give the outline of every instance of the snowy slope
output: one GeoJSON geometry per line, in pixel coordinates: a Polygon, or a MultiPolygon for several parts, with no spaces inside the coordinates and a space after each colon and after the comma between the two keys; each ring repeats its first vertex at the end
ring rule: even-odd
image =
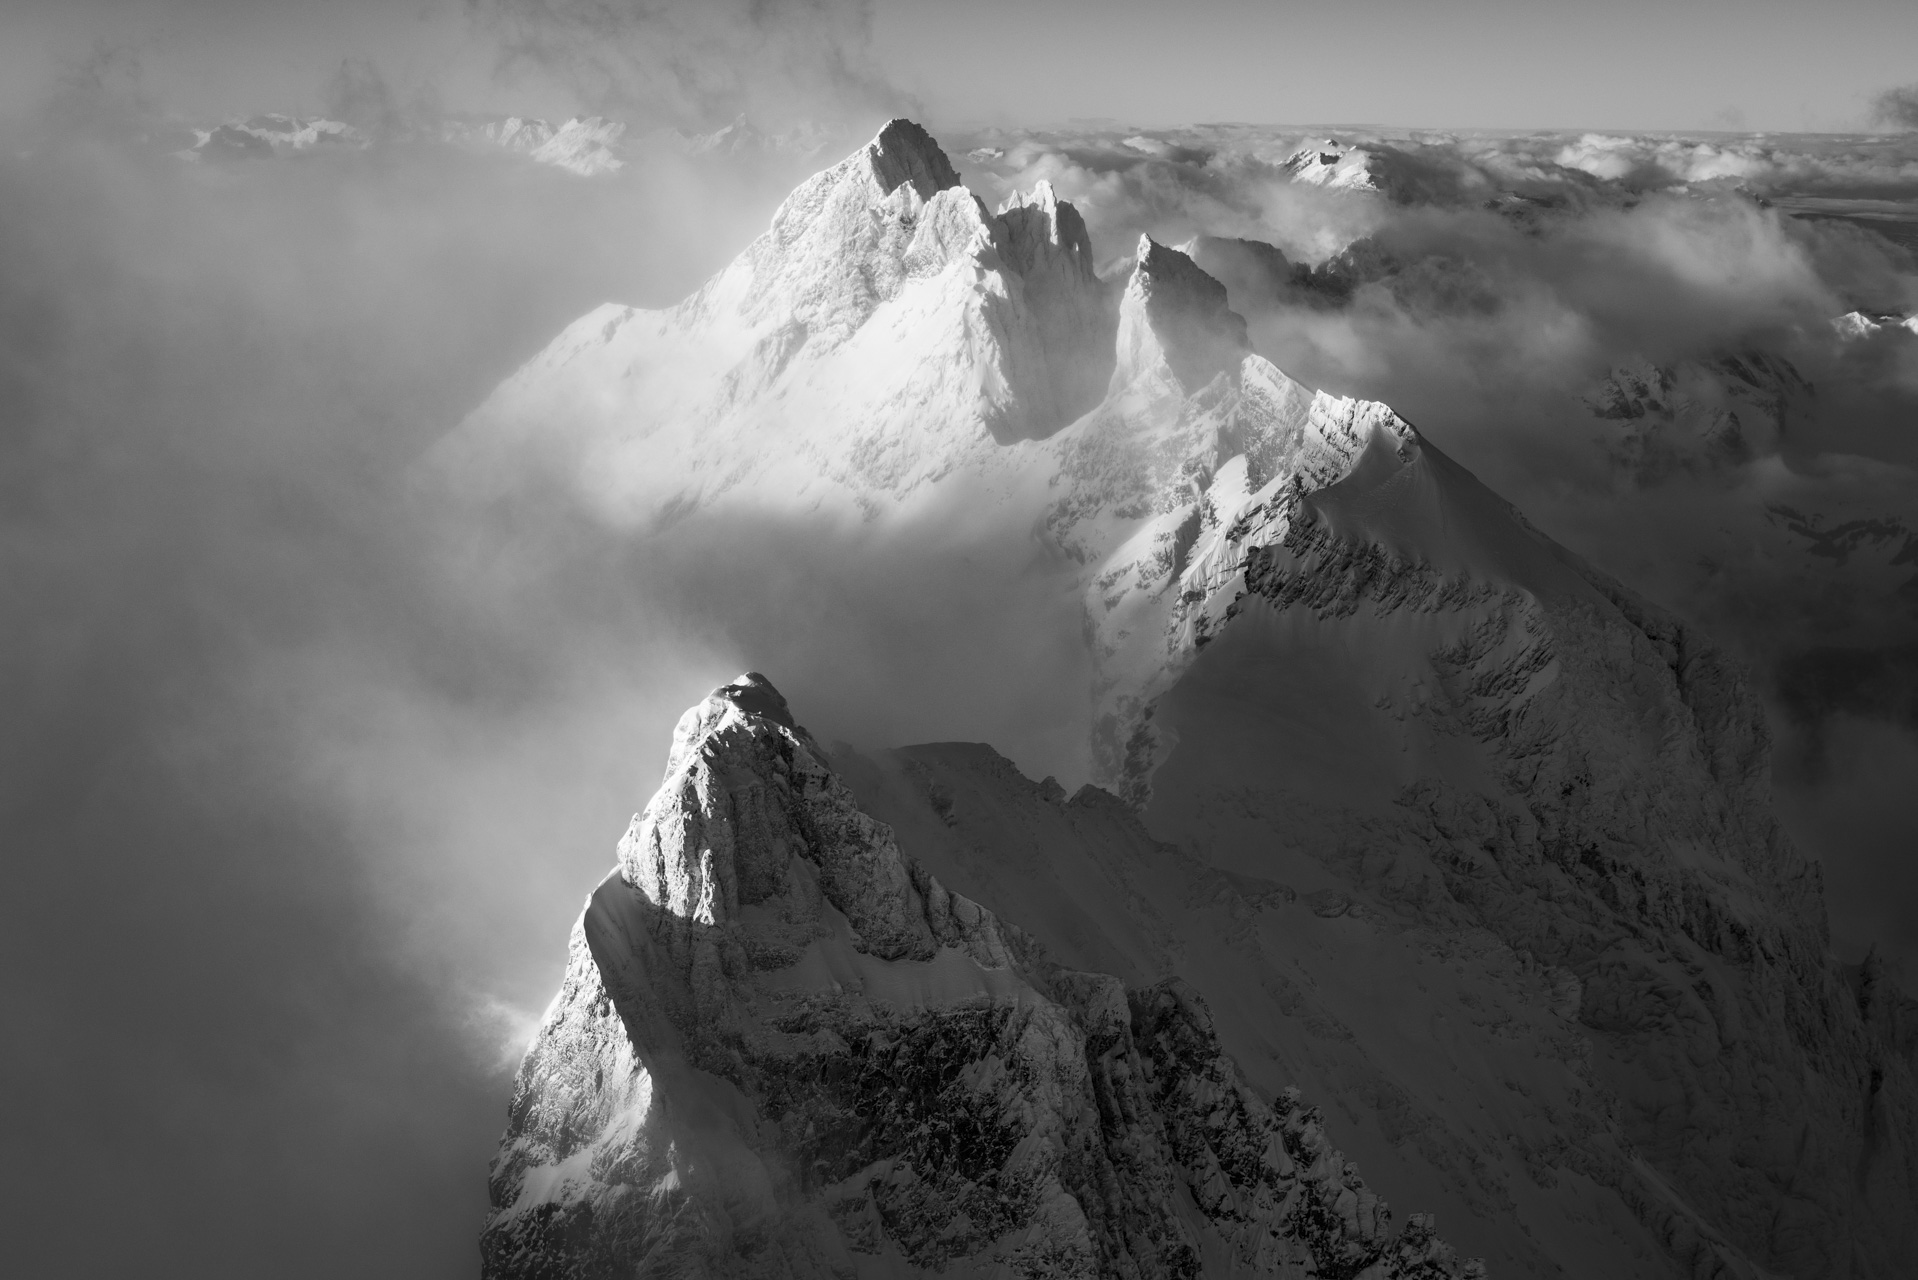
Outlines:
{"type": "Polygon", "coordinates": [[[1483,1256],[1492,1276],[1656,1277],[1692,1274],[1667,1244],[1667,1233],[1684,1232],[1704,1244],[1701,1254],[1731,1275],[1758,1276],[1634,1154],[1591,1075],[1575,976],[1499,945],[1431,884],[1422,922],[1276,840],[1252,873],[1209,866],[1189,846],[1157,840],[1128,808],[1092,788],[1073,796],[1026,779],[988,747],[940,743],[841,763],[848,781],[866,804],[895,828],[900,846],[955,889],[997,903],[1068,965],[1096,965],[1136,982],[1175,973],[1206,998],[1222,1043],[1260,1090],[1296,1087],[1326,1107],[1328,1129],[1374,1185],[1435,1215],[1444,1235],[1466,1252],[1483,1256]]]}
{"type": "Polygon", "coordinates": [[[1091,406],[1103,343],[1086,343],[1105,307],[1079,217],[1044,189],[995,216],[961,186],[944,155],[918,126],[895,121],[863,150],[804,184],[780,207],[768,232],[693,297],[662,313],[609,305],[583,318],[506,383],[441,450],[442,461],[478,488],[516,484],[527,466],[558,466],[610,517],[642,526],[715,504],[795,511],[826,506],[858,514],[887,509],[960,468],[974,476],[1017,473],[1021,459],[1002,445],[1051,432],[1091,406]]]}

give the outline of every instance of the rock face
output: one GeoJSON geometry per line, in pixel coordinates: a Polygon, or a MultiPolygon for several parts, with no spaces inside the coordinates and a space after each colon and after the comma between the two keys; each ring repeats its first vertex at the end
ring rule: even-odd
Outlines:
{"type": "MultiPolygon", "coordinates": [[[[492,1273],[861,1274],[916,1267],[1040,1274],[1280,1274],[1359,1275],[1365,1267],[1447,1266],[1423,1219],[1394,1238],[1323,1178],[1287,1084],[1322,1101],[1372,1175],[1444,1213],[1448,1237],[1509,1275],[1897,1277],[1918,1248],[1918,1102],[1908,1004],[1880,970],[1847,971],[1829,956],[1819,873],[1772,818],[1766,726],[1742,674],[1707,639],[1562,550],[1386,406],[1310,392],[1251,350],[1224,288],[1183,253],[1144,239],[1116,294],[1093,274],[1083,223],[1047,186],[987,213],[921,129],[894,121],[869,146],[795,191],[764,236],[698,294],[667,313],[608,307],[570,328],[446,443],[446,469],[510,484],[530,457],[623,529],[701,537],[741,512],[823,510],[905,546],[928,529],[971,548],[1015,543],[1080,600],[1097,683],[1087,726],[1102,791],[1032,783],[985,748],[933,747],[830,765],[761,681],[729,686],[682,723],[665,787],[635,826],[575,934],[568,982],[523,1070],[485,1246],[492,1273]],[[915,1082],[902,1099],[875,1095],[880,1073],[915,1082]],[[1308,1226],[1327,1195],[1342,1235],[1308,1226]]],[[[1708,413],[1654,431],[1704,455],[1724,436],[1708,413]]]]}
{"type": "Polygon", "coordinates": [[[1357,281],[1353,275],[1339,269],[1359,254],[1349,249],[1316,269],[1304,263],[1293,263],[1275,246],[1262,241],[1230,237],[1199,236],[1181,247],[1204,272],[1223,283],[1237,304],[1252,311],[1280,307],[1336,308],[1351,300],[1357,281]]]}
{"type": "Polygon", "coordinates": [[[664,784],[619,845],[619,869],[595,891],[573,934],[567,978],[524,1062],[491,1188],[494,1213],[481,1243],[487,1277],[971,1275],[1172,1277],[1211,1273],[1428,1278],[1468,1275],[1420,1215],[1395,1229],[1391,1212],[1326,1139],[1322,1118],[1292,1091],[1270,1099],[1252,1090],[1221,1051],[1204,1000],[1177,978],[1130,989],[1116,977],[1060,967],[1031,939],[900,854],[889,828],[866,814],[765,679],[747,674],[687,713],[677,729],[664,784]]]}
{"type": "Polygon", "coordinates": [[[1606,426],[1606,436],[1615,464],[1640,483],[1654,483],[1675,471],[1701,472],[1733,466],[1779,450],[1787,435],[1791,419],[1815,392],[1793,365],[1781,357],[1755,351],[1663,367],[1641,361],[1615,369],[1585,396],[1586,408],[1606,426]]]}
{"type": "Polygon", "coordinates": [[[1322,505],[1254,559],[1239,615],[1157,710],[1177,743],[1156,775],[1148,819],[1159,834],[1205,850],[1210,863],[1245,875],[1314,869],[1381,919],[1465,944],[1475,934],[1554,976],[1588,1062],[1578,1095],[1541,1109],[1555,1124],[1538,1133],[1541,1186],[1570,1171],[1616,1193],[1689,1271],[1737,1273],[1746,1261],[1794,1275],[1894,1275],[1911,1245],[1914,1113],[1911,1062],[1874,1045],[1829,955],[1817,868],[1787,841],[1770,815],[1764,723],[1740,675],[1705,641],[1594,576],[1587,592],[1453,579],[1337,537],[1322,505]],[[1273,659],[1291,659],[1290,679],[1273,679],[1273,659]]]}

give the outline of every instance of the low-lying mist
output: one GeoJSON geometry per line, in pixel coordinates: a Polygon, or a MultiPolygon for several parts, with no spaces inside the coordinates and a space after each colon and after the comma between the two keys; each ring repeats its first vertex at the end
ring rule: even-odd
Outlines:
{"type": "Polygon", "coordinates": [[[847,738],[922,737],[959,695],[938,685],[939,664],[985,661],[939,639],[941,600],[993,617],[960,569],[935,582],[879,556],[864,582],[806,585],[822,554],[796,533],[655,559],[644,548],[604,551],[555,510],[511,531],[464,522],[410,477],[418,454],[568,319],[608,298],[653,305],[677,299],[750,240],[798,174],[767,166],[665,167],[596,184],[517,161],[418,147],[233,167],[190,163],[87,137],[62,136],[0,159],[0,591],[5,591],[3,817],[12,883],[2,908],[8,1092],[23,1104],[6,1197],[10,1261],[25,1274],[467,1275],[484,1206],[484,1176],[521,1044],[558,980],[569,921],[657,781],[673,719],[709,688],[755,663],[835,708],[814,726],[847,738]],[[65,1217],[107,1186],[114,1202],[82,1236],[25,1226],[65,1217]]]}

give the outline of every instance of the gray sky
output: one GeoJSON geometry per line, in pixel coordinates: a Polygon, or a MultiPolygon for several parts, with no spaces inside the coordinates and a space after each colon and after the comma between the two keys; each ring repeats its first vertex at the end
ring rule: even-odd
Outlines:
{"type": "Polygon", "coordinates": [[[1814,5],[1785,0],[1441,0],[1352,0],[1338,5],[1217,0],[1168,5],[1129,0],[1095,4],[1050,0],[992,0],[955,6],[920,0],[890,0],[879,7],[877,42],[880,59],[905,84],[942,112],[1001,112],[1026,119],[1105,115],[1151,122],[1216,120],[1372,122],[1419,127],[1823,130],[1861,127],[1871,91],[1918,77],[1918,7],[1900,0],[1842,0],[1814,5]]]}
{"type": "MultiPolygon", "coordinates": [[[[714,66],[745,59],[762,80],[766,46],[836,46],[854,74],[875,73],[937,120],[1055,121],[1103,115],[1144,124],[1208,120],[1370,122],[1417,127],[1834,130],[1866,127],[1874,93],[1918,79],[1918,8],[1904,0],[1682,0],[1614,0],[1603,5],[1562,0],[1355,0],[1335,5],[1196,0],[1174,6],[1131,0],[1091,3],[1068,0],[874,0],[870,5],[823,0],[767,6],[720,0],[706,5],[652,5],[625,30],[726,53],[714,66]],[[734,39],[750,12],[775,41],[734,39]]],[[[571,78],[579,61],[502,64],[501,48],[525,14],[586,7],[482,0],[12,0],[0,52],[0,91],[18,101],[39,91],[54,70],[103,40],[137,47],[153,87],[184,110],[207,114],[318,107],[321,87],[344,58],[372,59],[405,94],[430,87],[448,107],[563,114],[586,105],[571,78]]]]}

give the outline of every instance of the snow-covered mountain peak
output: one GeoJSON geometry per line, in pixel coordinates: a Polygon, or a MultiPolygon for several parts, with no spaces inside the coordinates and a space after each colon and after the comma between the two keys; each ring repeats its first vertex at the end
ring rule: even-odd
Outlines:
{"type": "Polygon", "coordinates": [[[1910,315],[1888,312],[1854,310],[1831,320],[1832,329],[1841,340],[1850,341],[1874,337],[1882,333],[1896,333],[1901,330],[1911,333],[1918,333],[1918,314],[1910,315]]]}
{"type": "MultiPolygon", "coordinates": [[[[694,962],[708,949],[742,948],[765,968],[770,957],[791,957],[818,933],[821,895],[853,928],[852,949],[888,959],[928,959],[940,949],[936,923],[922,919],[924,908],[888,830],[862,815],[809,733],[796,724],[784,698],[764,676],[749,673],[716,690],[684,715],[676,728],[664,783],[643,812],[635,816],[618,848],[620,876],[663,915],[654,929],[672,951],[694,962]],[[811,861],[817,880],[809,884],[792,872],[795,853],[811,861]],[[800,915],[811,916],[807,928],[794,929],[800,915]]],[[[980,959],[1004,958],[1004,943],[994,933],[980,959]]]]}
{"type": "Polygon", "coordinates": [[[798,737],[805,733],[797,727],[785,698],[766,677],[756,672],[747,672],[713,691],[707,698],[684,713],[675,727],[667,764],[668,776],[681,770],[690,756],[712,735],[733,728],[747,728],[755,718],[798,737]]]}
{"type": "Polygon", "coordinates": [[[961,185],[959,177],[945,153],[923,127],[908,119],[896,118],[887,123],[863,151],[883,192],[888,194],[901,184],[910,182],[922,198],[929,200],[940,191],[961,185]]]}
{"type": "Polygon", "coordinates": [[[1197,267],[1187,255],[1141,236],[1135,266],[1120,303],[1117,382],[1121,384],[1170,375],[1180,392],[1195,393],[1220,375],[1233,376],[1250,350],[1244,318],[1229,309],[1225,287],[1197,267]]]}
{"type": "Polygon", "coordinates": [[[1073,264],[1074,270],[1089,280],[1095,275],[1090,238],[1084,220],[1070,203],[1060,200],[1049,180],[1040,179],[1030,192],[1015,192],[1001,204],[996,216],[1008,233],[1004,249],[1016,270],[1024,274],[1031,266],[1041,245],[1064,254],[1073,264]]]}
{"type": "Polygon", "coordinates": [[[1294,181],[1336,190],[1359,191],[1376,191],[1381,188],[1372,170],[1373,155],[1367,149],[1325,138],[1322,142],[1305,145],[1283,163],[1294,181]]]}
{"type": "Polygon", "coordinates": [[[937,184],[951,167],[929,138],[889,126],[871,144],[800,186],[776,211],[770,230],[708,288],[722,305],[733,304],[750,320],[777,320],[805,341],[835,343],[845,340],[912,278],[929,278],[957,257],[978,255],[990,244],[991,234],[983,208],[962,186],[937,184]]]}
{"type": "Polygon", "coordinates": [[[682,516],[725,495],[745,496],[774,509],[825,510],[865,519],[891,509],[934,479],[992,458],[1001,445],[1050,435],[1098,403],[1113,365],[1107,289],[1095,276],[1082,218],[1047,188],[996,216],[962,185],[936,141],[911,121],[895,120],[866,146],[800,185],[778,208],[766,233],[697,293],[676,307],[654,313],[609,304],[575,323],[483,405],[439,454],[474,487],[490,492],[515,483],[527,466],[566,471],[604,513],[625,524],[682,516]]]}

